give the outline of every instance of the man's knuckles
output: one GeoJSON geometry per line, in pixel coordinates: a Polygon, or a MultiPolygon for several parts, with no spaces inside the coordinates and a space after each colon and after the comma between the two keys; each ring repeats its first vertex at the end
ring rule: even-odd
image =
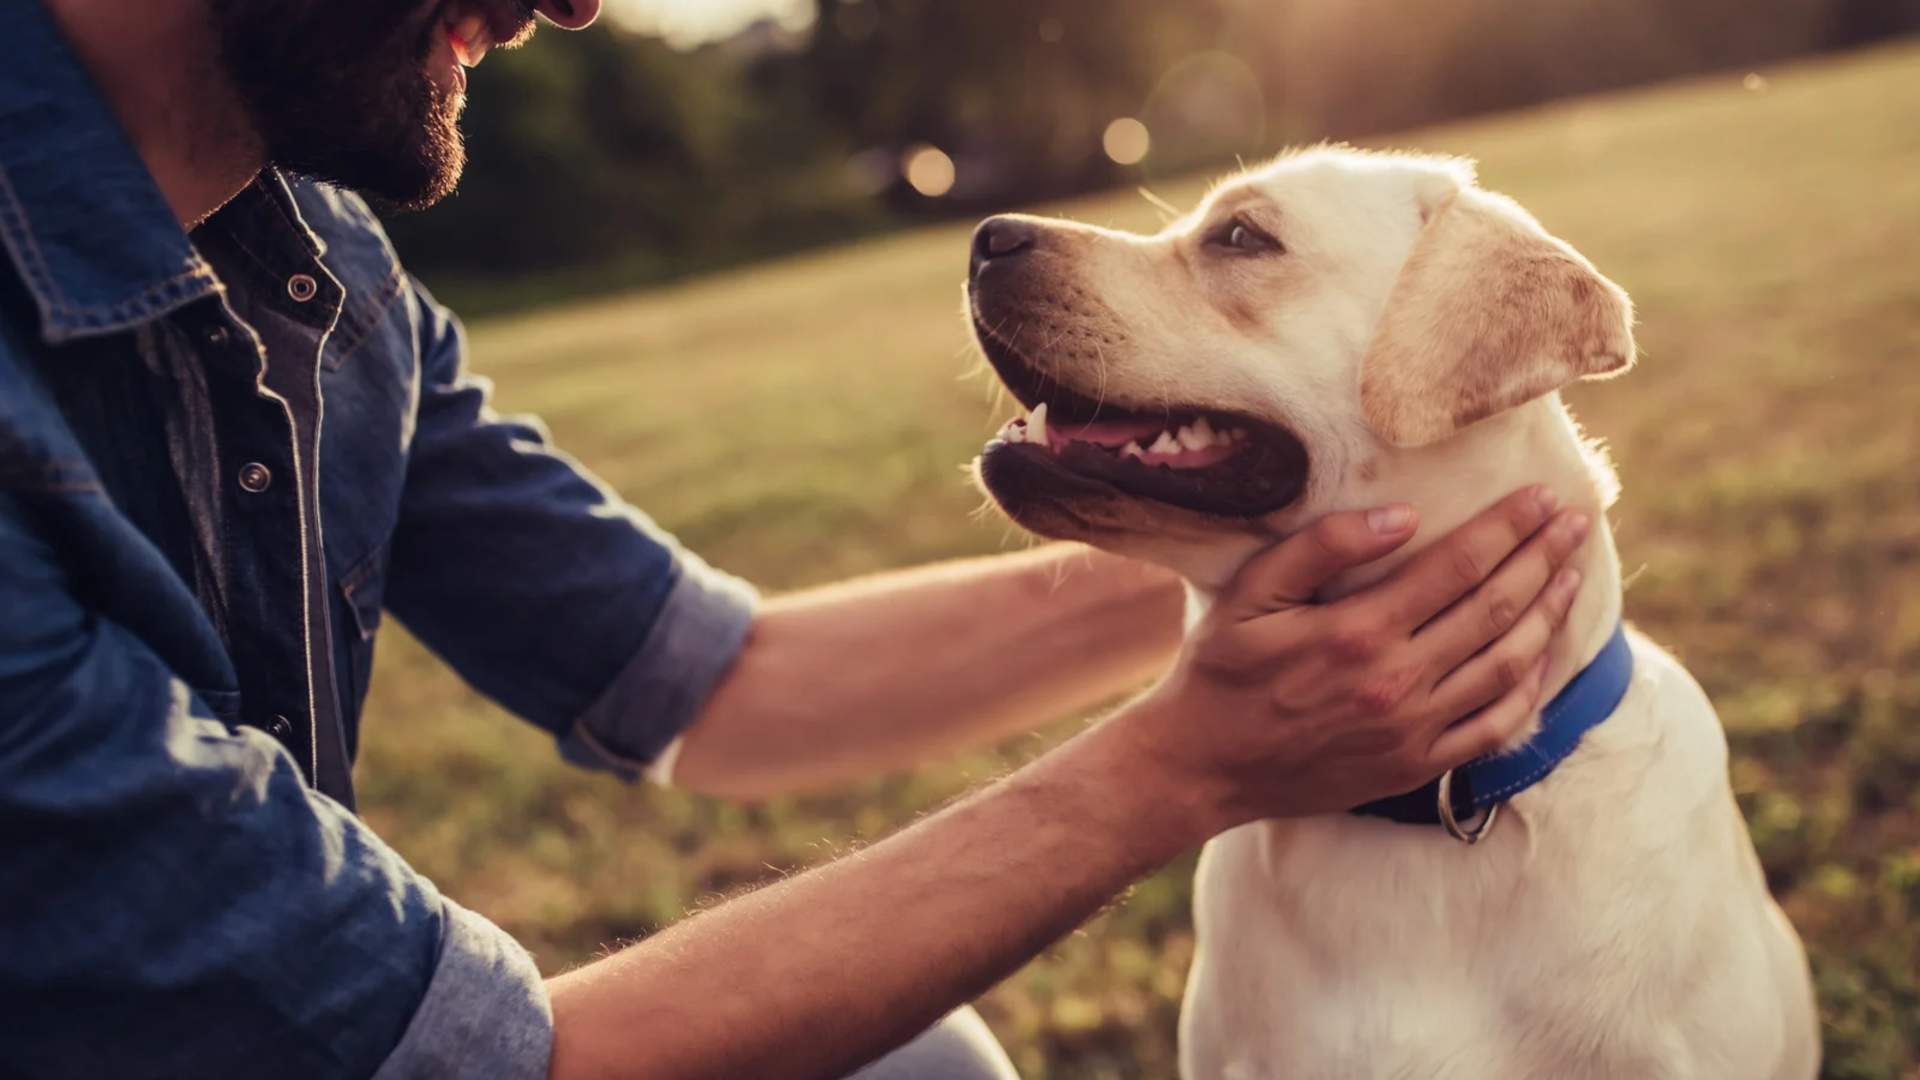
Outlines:
{"type": "Polygon", "coordinates": [[[1386,650],[1390,639],[1387,628],[1380,622],[1365,614],[1354,612],[1337,617],[1327,628],[1322,639],[1322,649],[1331,663],[1341,668],[1353,668],[1371,664],[1386,650]]]}
{"type": "Polygon", "coordinates": [[[1500,692],[1504,694],[1519,688],[1526,680],[1531,671],[1535,657],[1532,653],[1516,648],[1503,648],[1493,656],[1495,679],[1500,692]]]}
{"type": "Polygon", "coordinates": [[[1484,613],[1484,629],[1486,638],[1490,641],[1498,638],[1514,626],[1525,608],[1522,598],[1498,589],[1489,592],[1482,602],[1484,613]]]}
{"type": "Polygon", "coordinates": [[[1397,715],[1412,697],[1421,680],[1421,673],[1417,668],[1401,667],[1374,671],[1360,682],[1351,695],[1352,705],[1363,717],[1391,717],[1397,715]]]}
{"type": "Polygon", "coordinates": [[[1494,552],[1481,550],[1482,545],[1470,537],[1463,537],[1449,544],[1446,553],[1446,565],[1455,585],[1463,589],[1477,585],[1485,579],[1495,567],[1494,552]]]}

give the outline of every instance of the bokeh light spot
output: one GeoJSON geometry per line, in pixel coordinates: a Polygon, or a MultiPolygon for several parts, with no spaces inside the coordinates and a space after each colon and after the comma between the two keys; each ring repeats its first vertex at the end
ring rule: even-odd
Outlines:
{"type": "Polygon", "coordinates": [[[948,154],[934,146],[922,144],[909,149],[903,158],[903,172],[908,182],[919,194],[931,198],[940,198],[952,190],[956,177],[955,163],[948,154]]]}
{"type": "Polygon", "coordinates": [[[1748,72],[1742,82],[1744,89],[1751,92],[1762,92],[1768,89],[1768,79],[1756,72],[1748,72]]]}
{"type": "Polygon", "coordinates": [[[1217,50],[1190,54],[1165,73],[1137,115],[1155,136],[1154,156],[1165,168],[1228,159],[1238,155],[1256,154],[1267,145],[1267,109],[1262,80],[1242,58],[1217,50]]]}
{"type": "Polygon", "coordinates": [[[1108,157],[1119,165],[1134,165],[1146,158],[1151,146],[1150,132],[1142,122],[1129,116],[1114,120],[1108,125],[1103,136],[1103,146],[1108,157]]]}

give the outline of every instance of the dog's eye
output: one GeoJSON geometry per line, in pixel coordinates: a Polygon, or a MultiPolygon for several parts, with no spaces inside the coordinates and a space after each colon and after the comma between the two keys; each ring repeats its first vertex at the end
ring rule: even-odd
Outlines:
{"type": "Polygon", "coordinates": [[[1227,223],[1217,230],[1209,242],[1215,246],[1228,249],[1241,254],[1260,254],[1282,251],[1282,245],[1267,234],[1243,221],[1237,219],[1227,223]]]}

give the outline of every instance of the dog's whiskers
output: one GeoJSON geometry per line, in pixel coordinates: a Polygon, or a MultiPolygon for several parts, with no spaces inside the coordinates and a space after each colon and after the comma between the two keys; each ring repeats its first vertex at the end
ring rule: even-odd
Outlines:
{"type": "Polygon", "coordinates": [[[1097,364],[1098,381],[1093,418],[1097,420],[1104,405],[1108,381],[1108,367],[1102,347],[1096,342],[1094,346],[1097,364]]]}
{"type": "Polygon", "coordinates": [[[1170,224],[1181,216],[1181,212],[1169,202],[1159,196],[1150,189],[1141,185],[1137,190],[1141,197],[1159,212],[1163,227],[1170,224]]]}

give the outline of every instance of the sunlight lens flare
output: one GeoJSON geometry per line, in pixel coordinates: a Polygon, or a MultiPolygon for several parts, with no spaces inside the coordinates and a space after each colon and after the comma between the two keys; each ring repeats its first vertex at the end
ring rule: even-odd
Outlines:
{"type": "Polygon", "coordinates": [[[1129,116],[1113,120],[1107,127],[1103,136],[1103,147],[1108,157],[1116,163],[1125,166],[1137,164],[1147,156],[1151,147],[1150,130],[1140,121],[1129,116]]]}
{"type": "Polygon", "coordinates": [[[952,191],[956,178],[955,164],[948,154],[934,146],[923,144],[909,149],[903,157],[902,167],[904,176],[917,193],[930,198],[940,198],[952,191]]]}

